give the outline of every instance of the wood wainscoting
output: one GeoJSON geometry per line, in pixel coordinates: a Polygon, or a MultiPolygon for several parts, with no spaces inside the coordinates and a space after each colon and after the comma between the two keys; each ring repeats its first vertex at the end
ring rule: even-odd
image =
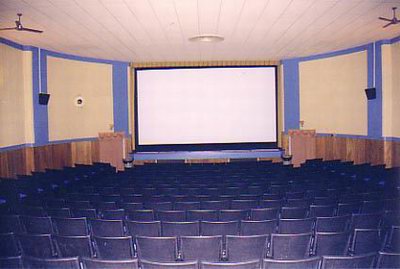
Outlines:
{"type": "MultiPolygon", "coordinates": [[[[387,168],[400,166],[400,142],[396,141],[389,141],[360,138],[352,138],[333,136],[318,136],[315,138],[316,148],[316,154],[315,158],[320,158],[324,160],[332,160],[351,161],[355,164],[360,164],[369,163],[372,165],[386,165],[387,168]]],[[[288,152],[288,135],[284,133],[282,141],[282,147],[288,152]]]]}
{"type": "MultiPolygon", "coordinates": [[[[52,144],[36,147],[28,147],[12,150],[0,152],[0,178],[15,178],[19,175],[30,175],[32,171],[38,172],[43,171],[46,169],[61,169],[64,167],[72,167],[76,164],[85,164],[89,165],[100,161],[99,150],[99,143],[97,139],[95,140],[80,141],[56,144],[52,144]]],[[[130,142],[130,138],[126,138],[126,149],[129,153],[131,149],[130,142]]]]}

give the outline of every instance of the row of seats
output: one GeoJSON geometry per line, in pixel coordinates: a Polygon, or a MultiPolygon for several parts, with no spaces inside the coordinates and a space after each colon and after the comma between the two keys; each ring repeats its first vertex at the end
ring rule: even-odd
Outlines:
{"type": "Polygon", "coordinates": [[[0,268],[20,268],[24,269],[47,268],[89,269],[119,268],[120,269],[215,269],[289,269],[294,268],[321,269],[344,268],[397,268],[398,262],[400,255],[391,253],[379,252],[377,256],[375,253],[349,257],[340,257],[326,256],[295,260],[275,260],[267,259],[233,263],[225,262],[200,262],[196,261],[186,262],[155,262],[135,259],[123,260],[107,260],[75,257],[67,258],[47,259],[35,258],[27,256],[21,256],[5,259],[0,259],[0,268]]]}
{"type": "Polygon", "coordinates": [[[390,225],[380,226],[380,217],[375,214],[359,214],[333,217],[304,218],[298,219],[243,220],[227,221],[156,221],[152,220],[142,221],[120,220],[90,219],[88,221],[86,217],[64,218],[38,217],[13,215],[3,216],[0,219],[0,232],[4,233],[9,232],[21,233],[42,234],[85,235],[90,231],[93,235],[108,236],[118,236],[126,234],[135,235],[148,235],[152,236],[171,235],[212,235],[239,234],[244,235],[265,234],[277,232],[282,233],[329,232],[337,232],[352,231],[356,229],[381,229],[385,233],[391,228],[399,226],[390,225]]]}
{"type": "Polygon", "coordinates": [[[373,231],[356,229],[353,236],[349,232],[329,233],[316,233],[314,238],[312,233],[288,234],[274,234],[243,236],[230,235],[222,236],[171,236],[167,237],[131,236],[122,236],[108,237],[83,235],[79,236],[72,236],[41,234],[23,234],[15,235],[11,233],[0,235],[2,242],[0,257],[13,257],[21,254],[41,258],[64,257],[96,257],[101,259],[122,260],[138,257],[142,259],[159,262],[191,261],[195,260],[216,262],[220,261],[241,262],[257,259],[267,258],[279,260],[292,260],[324,255],[339,256],[352,256],[381,251],[395,253],[391,245],[384,245],[392,242],[387,242],[381,247],[380,238],[374,237],[373,231]]]}
{"type": "Polygon", "coordinates": [[[278,200],[265,199],[263,200],[228,200],[225,196],[225,200],[186,201],[168,202],[158,202],[154,201],[140,202],[126,201],[122,202],[112,201],[95,202],[89,201],[89,197],[86,197],[86,200],[71,200],[55,199],[46,201],[46,206],[40,205],[34,205],[33,201],[28,201],[15,209],[25,214],[32,214],[40,211],[44,212],[45,209],[68,208],[94,208],[98,210],[113,210],[121,208],[128,209],[142,209],[165,210],[217,210],[240,209],[247,210],[259,208],[303,207],[308,208],[312,211],[317,211],[321,209],[329,210],[327,214],[336,215],[334,214],[342,215],[352,213],[368,213],[381,212],[385,210],[399,210],[400,199],[373,200],[358,202],[344,202],[340,203],[336,202],[330,197],[320,197],[313,199],[300,199],[278,200]]]}
{"type": "Polygon", "coordinates": [[[364,216],[370,215],[380,220],[380,219],[396,221],[391,212],[399,212],[400,210],[392,211],[383,211],[363,213],[359,213],[357,209],[357,205],[351,204],[341,204],[337,207],[333,205],[312,205],[309,207],[303,207],[299,206],[293,207],[274,207],[276,205],[269,205],[273,207],[243,209],[198,209],[176,210],[170,210],[166,208],[152,209],[144,209],[136,208],[137,205],[132,205],[128,204],[126,209],[100,209],[83,207],[67,208],[48,208],[24,206],[19,208],[19,214],[23,215],[43,217],[47,216],[58,217],[86,217],[92,219],[100,218],[111,219],[128,219],[142,221],[160,220],[169,221],[191,221],[195,220],[222,221],[247,219],[254,220],[261,220],[281,218],[329,217],[336,216],[352,215],[356,218],[365,218],[364,216]]]}

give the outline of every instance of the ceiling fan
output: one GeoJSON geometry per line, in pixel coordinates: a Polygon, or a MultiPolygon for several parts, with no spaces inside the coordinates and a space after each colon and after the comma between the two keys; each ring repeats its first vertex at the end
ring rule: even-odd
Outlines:
{"type": "Polygon", "coordinates": [[[379,19],[385,21],[390,22],[385,25],[384,24],[383,28],[389,27],[387,26],[394,25],[400,23],[400,21],[396,16],[396,11],[397,7],[393,7],[392,9],[393,11],[393,18],[391,19],[386,18],[382,17],[379,17],[379,19]]]}
{"type": "Polygon", "coordinates": [[[18,13],[18,19],[19,20],[15,21],[16,27],[0,28],[0,31],[6,30],[10,30],[25,31],[36,33],[41,33],[44,31],[30,28],[27,28],[22,25],[21,20],[22,13],[18,13]]]}

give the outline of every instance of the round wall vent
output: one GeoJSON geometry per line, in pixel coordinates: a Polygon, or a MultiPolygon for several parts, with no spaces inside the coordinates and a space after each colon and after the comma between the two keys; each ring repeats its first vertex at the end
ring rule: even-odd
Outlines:
{"type": "Polygon", "coordinates": [[[85,101],[83,97],[82,96],[78,96],[74,98],[74,102],[75,106],[79,107],[83,107],[85,103],[85,101]]]}

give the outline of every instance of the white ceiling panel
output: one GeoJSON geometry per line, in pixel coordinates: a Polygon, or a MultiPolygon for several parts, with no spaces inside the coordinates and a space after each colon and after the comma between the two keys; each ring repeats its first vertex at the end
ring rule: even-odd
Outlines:
{"type": "Polygon", "coordinates": [[[376,40],[392,38],[400,35],[400,24],[383,29],[384,22],[377,20],[379,16],[392,17],[392,6],[400,6],[400,0],[0,0],[0,28],[13,26],[19,12],[23,13],[22,22],[25,27],[42,29],[45,33],[37,34],[15,31],[1,31],[0,36],[23,44],[36,46],[51,50],[84,56],[133,62],[224,60],[273,60],[312,55],[362,45],[376,40]],[[225,37],[224,42],[213,44],[201,44],[190,42],[189,37],[202,34],[216,34],[225,37]]]}

